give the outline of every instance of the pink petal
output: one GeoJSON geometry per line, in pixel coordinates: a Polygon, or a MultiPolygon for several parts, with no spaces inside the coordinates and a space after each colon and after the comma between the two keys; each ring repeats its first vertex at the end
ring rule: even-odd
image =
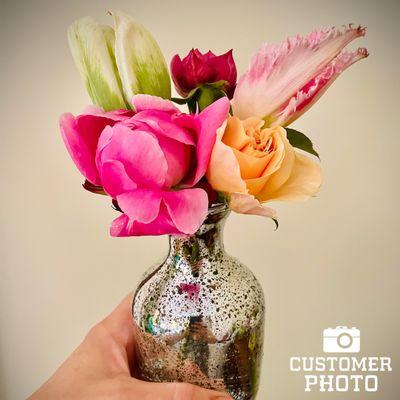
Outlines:
{"type": "Polygon", "coordinates": [[[259,201],[253,196],[249,194],[241,193],[231,193],[229,205],[232,210],[238,213],[243,214],[247,214],[263,216],[271,218],[276,220],[276,211],[271,208],[267,207],[263,207],[259,201]]]}
{"type": "MultiPolygon", "coordinates": [[[[216,71],[207,64],[206,59],[198,49],[192,49],[186,57],[182,61],[183,69],[184,67],[183,73],[180,77],[176,77],[173,73],[173,75],[179,82],[183,89],[187,88],[186,92],[184,91],[183,95],[189,94],[187,92],[199,85],[206,82],[210,83],[215,81],[216,71]]],[[[179,89],[179,85],[177,85],[177,89],[179,89]]]]}
{"type": "Polygon", "coordinates": [[[135,236],[129,234],[130,229],[129,228],[129,218],[124,214],[122,214],[113,221],[110,228],[110,235],[114,237],[120,237],[135,236]]]}
{"type": "Polygon", "coordinates": [[[111,161],[107,161],[102,164],[101,173],[101,179],[104,189],[111,197],[115,198],[122,193],[133,190],[137,188],[137,186],[128,175],[123,164],[117,160],[113,160],[111,161]]]}
{"type": "Polygon", "coordinates": [[[191,151],[190,147],[180,142],[166,137],[162,135],[156,135],[158,141],[160,146],[161,147],[168,165],[168,170],[166,178],[164,185],[166,188],[170,188],[180,183],[181,181],[187,173],[190,165],[191,151]]]}
{"type": "Polygon", "coordinates": [[[91,115],[100,117],[104,117],[115,122],[119,122],[131,117],[135,114],[134,111],[126,109],[119,109],[106,112],[101,108],[97,106],[93,105],[88,105],[84,110],[83,115],[91,115]]]}
{"type": "Polygon", "coordinates": [[[132,110],[124,109],[120,109],[118,110],[114,110],[107,112],[107,116],[110,118],[115,120],[116,121],[122,121],[133,116],[136,113],[132,110]]]}
{"type": "Polygon", "coordinates": [[[108,125],[113,125],[115,122],[104,115],[92,115],[88,114],[75,117],[71,114],[64,114],[60,119],[60,129],[64,142],[71,157],[79,170],[84,176],[89,181],[95,185],[102,185],[100,180],[95,161],[95,154],[99,137],[104,128],[108,125]]]}
{"type": "MultiPolygon", "coordinates": [[[[109,131],[105,131],[106,140],[104,142],[109,142],[104,147],[100,149],[101,153],[99,157],[100,168],[107,161],[112,161],[116,160],[122,163],[130,179],[140,186],[157,188],[161,188],[165,182],[168,168],[168,164],[156,138],[149,133],[137,130],[133,131],[125,126],[119,124],[111,128],[113,132],[111,139],[109,131]]],[[[103,138],[99,139],[103,143],[103,138]]]]}
{"type": "Polygon", "coordinates": [[[136,112],[140,112],[146,110],[157,110],[172,113],[179,113],[180,111],[171,101],[164,99],[160,97],[143,94],[138,94],[133,96],[132,103],[135,108],[136,112]]]}
{"type": "Polygon", "coordinates": [[[178,141],[188,145],[195,145],[195,138],[191,132],[184,128],[177,122],[184,114],[171,115],[157,110],[145,110],[147,111],[142,111],[136,114],[129,122],[134,124],[139,130],[142,126],[144,130],[150,129],[155,133],[178,141]]]}
{"type": "Polygon", "coordinates": [[[166,206],[162,204],[160,210],[158,217],[152,222],[148,224],[139,223],[139,222],[130,221],[127,215],[123,214],[114,220],[111,226],[110,232],[111,236],[118,237],[140,236],[151,235],[178,234],[182,233],[175,227],[169,215],[166,206]]]}
{"type": "Polygon", "coordinates": [[[198,188],[175,191],[160,191],[154,190],[140,189],[123,194],[117,197],[118,202],[121,208],[125,213],[113,221],[111,228],[111,236],[117,236],[161,235],[164,234],[191,234],[195,233],[204,221],[207,215],[208,207],[208,200],[206,192],[198,188]]]}
{"type": "Polygon", "coordinates": [[[192,88],[188,86],[182,61],[179,55],[177,53],[172,59],[170,64],[171,76],[178,93],[185,98],[192,88]]]}
{"type": "Polygon", "coordinates": [[[99,138],[95,157],[95,162],[98,170],[101,170],[101,158],[102,152],[104,149],[110,142],[115,132],[112,128],[111,126],[107,126],[102,132],[99,138]]]}
{"type": "Polygon", "coordinates": [[[224,122],[227,118],[230,105],[228,98],[224,97],[213,103],[205,109],[196,117],[196,121],[198,124],[198,137],[196,150],[197,162],[197,166],[192,177],[191,175],[185,182],[185,185],[190,187],[198,183],[205,174],[207,170],[213,148],[216,141],[216,134],[217,130],[224,122]]]}
{"type": "Polygon", "coordinates": [[[360,48],[354,52],[342,52],[318,75],[309,82],[293,97],[275,113],[269,119],[271,121],[271,126],[286,126],[292,123],[309,109],[325,92],[335,80],[343,71],[356,62],[368,56],[368,51],[364,48],[360,48]]]}
{"type": "Polygon", "coordinates": [[[166,192],[163,193],[163,200],[173,223],[179,231],[185,234],[194,234],[199,228],[206,218],[208,210],[208,198],[207,194],[204,190],[197,188],[166,192]]]}
{"type": "Polygon", "coordinates": [[[139,189],[134,190],[117,196],[118,205],[129,218],[132,221],[147,224],[155,220],[160,212],[160,207],[162,196],[162,192],[158,190],[146,189],[139,189]]]}
{"type": "Polygon", "coordinates": [[[350,26],[343,30],[333,28],[322,30],[317,30],[304,37],[297,35],[280,44],[265,44],[257,54],[253,57],[248,71],[240,78],[234,95],[233,104],[234,114],[242,119],[253,116],[258,116],[262,118],[266,118],[294,95],[311,80],[322,72],[327,65],[336,57],[345,46],[356,38],[365,35],[365,29],[360,27],[354,28],[350,26]]]}
{"type": "Polygon", "coordinates": [[[236,85],[237,75],[237,71],[235,62],[233,58],[233,51],[232,49],[222,55],[216,56],[210,52],[212,56],[208,60],[209,64],[217,73],[215,79],[216,81],[223,80],[228,81],[227,88],[227,94],[230,99],[233,97],[234,91],[236,85]]]}
{"type": "Polygon", "coordinates": [[[170,115],[165,112],[156,110],[139,111],[134,117],[124,123],[130,125],[132,129],[138,130],[147,131],[156,137],[167,161],[168,169],[164,186],[169,188],[178,184],[188,172],[190,162],[191,150],[190,146],[195,144],[195,139],[189,129],[182,129],[177,123],[173,123],[170,115]]]}

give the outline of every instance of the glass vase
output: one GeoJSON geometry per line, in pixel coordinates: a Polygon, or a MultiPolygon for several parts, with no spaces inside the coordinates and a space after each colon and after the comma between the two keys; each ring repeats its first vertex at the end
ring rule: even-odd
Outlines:
{"type": "Polygon", "coordinates": [[[137,344],[136,354],[137,358],[136,375],[141,379],[154,382],[177,381],[192,383],[210,389],[228,392],[235,400],[254,400],[258,389],[263,347],[264,325],[264,297],[262,288],[252,272],[243,264],[225,252],[222,237],[223,226],[229,212],[225,205],[217,205],[210,209],[206,220],[197,232],[190,236],[182,237],[170,236],[170,249],[166,259],[149,270],[137,287],[134,297],[132,311],[137,344]]]}

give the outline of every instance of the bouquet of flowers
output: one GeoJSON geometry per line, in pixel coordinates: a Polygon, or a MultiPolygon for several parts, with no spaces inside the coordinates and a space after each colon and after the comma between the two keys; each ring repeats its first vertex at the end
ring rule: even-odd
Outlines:
{"type": "Polygon", "coordinates": [[[159,235],[164,234],[190,235],[196,232],[205,219],[210,206],[222,202],[238,213],[262,215],[277,220],[275,211],[263,204],[273,201],[302,201],[316,194],[321,184],[322,174],[317,152],[306,135],[288,127],[317,101],[343,70],[369,54],[365,48],[350,52],[343,50],[351,41],[365,34],[365,28],[352,26],[316,30],[305,36],[293,36],[278,44],[265,43],[252,58],[248,70],[238,78],[232,50],[220,55],[193,49],[183,58],[175,54],[170,65],[171,78],[181,98],[171,98],[171,79],[164,57],[156,41],[144,27],[122,12],[111,12],[115,27],[101,25],[89,17],[74,22],[68,32],[71,51],[93,103],[80,115],[64,114],[60,121],[62,135],[67,149],[77,167],[85,178],[84,188],[92,192],[109,196],[120,215],[111,223],[111,236],[159,235]],[[187,105],[187,113],[180,110],[187,105]]]}

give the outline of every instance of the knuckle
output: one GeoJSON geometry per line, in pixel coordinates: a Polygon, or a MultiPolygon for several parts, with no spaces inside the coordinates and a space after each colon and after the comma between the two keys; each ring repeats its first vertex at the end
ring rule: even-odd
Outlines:
{"type": "Polygon", "coordinates": [[[90,328],[90,329],[87,333],[85,337],[85,342],[91,341],[98,337],[98,333],[99,329],[97,324],[90,328]]]}
{"type": "Polygon", "coordinates": [[[106,329],[104,325],[103,321],[100,322],[96,324],[90,329],[85,338],[85,341],[96,341],[103,337],[106,333],[106,329]]]}

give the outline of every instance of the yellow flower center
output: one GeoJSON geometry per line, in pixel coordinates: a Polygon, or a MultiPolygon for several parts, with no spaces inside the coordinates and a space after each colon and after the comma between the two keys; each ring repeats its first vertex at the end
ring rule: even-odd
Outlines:
{"type": "Polygon", "coordinates": [[[269,154],[276,150],[276,141],[274,137],[271,133],[271,131],[258,129],[253,126],[248,126],[245,130],[246,135],[248,136],[250,140],[243,150],[246,154],[250,154],[257,157],[262,157],[266,155],[264,154],[269,154]]]}

